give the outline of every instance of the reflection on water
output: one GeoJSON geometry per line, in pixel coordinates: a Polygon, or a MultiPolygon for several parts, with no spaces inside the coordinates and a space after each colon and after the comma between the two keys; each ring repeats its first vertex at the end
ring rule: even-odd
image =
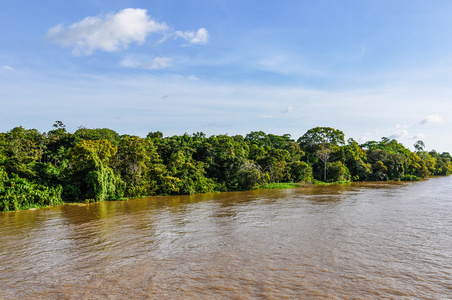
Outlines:
{"type": "Polygon", "coordinates": [[[156,197],[119,202],[105,202],[86,205],[66,205],[40,210],[0,214],[0,299],[85,299],[238,298],[290,299],[297,298],[341,299],[360,298],[419,298],[444,299],[452,297],[452,197],[451,176],[414,183],[360,183],[344,185],[318,186],[289,190],[268,190],[170,197],[156,197]]]}

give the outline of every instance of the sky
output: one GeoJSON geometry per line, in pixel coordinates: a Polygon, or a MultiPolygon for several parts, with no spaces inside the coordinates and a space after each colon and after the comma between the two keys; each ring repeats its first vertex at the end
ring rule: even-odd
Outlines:
{"type": "Polygon", "coordinates": [[[256,0],[84,0],[70,1],[48,0],[0,0],[0,132],[6,132],[17,126],[48,132],[57,119],[62,121],[71,133],[80,127],[113,129],[119,133],[145,137],[149,132],[160,131],[166,136],[202,132],[209,136],[218,134],[245,135],[253,130],[275,134],[290,134],[295,140],[314,127],[334,127],[360,143],[385,137],[396,139],[411,149],[416,140],[423,140],[427,150],[452,153],[452,0],[396,0],[282,0],[278,1],[256,0]]]}

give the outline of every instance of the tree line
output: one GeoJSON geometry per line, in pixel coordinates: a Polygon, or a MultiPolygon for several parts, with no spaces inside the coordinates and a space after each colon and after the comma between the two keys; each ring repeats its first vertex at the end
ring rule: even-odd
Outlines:
{"type": "Polygon", "coordinates": [[[73,133],[69,133],[61,121],[56,121],[52,130],[42,133],[35,129],[16,127],[5,133],[0,133],[0,211],[6,211],[60,204],[66,202],[89,202],[156,195],[191,194],[224,191],[257,189],[271,183],[289,182],[294,183],[320,181],[330,182],[345,181],[376,181],[397,180],[414,181],[434,175],[449,175],[452,171],[451,154],[426,151],[423,141],[416,142],[414,153],[395,140],[383,137],[380,141],[372,141],[361,144],[352,139],[346,140],[343,131],[327,127],[317,127],[309,130],[295,141],[289,134],[280,135],[268,134],[261,131],[251,132],[245,136],[216,135],[208,137],[203,133],[185,134],[180,136],[164,137],[161,132],[150,132],[145,138],[129,135],[121,135],[110,129],[92,129],[81,127],[73,133]]]}

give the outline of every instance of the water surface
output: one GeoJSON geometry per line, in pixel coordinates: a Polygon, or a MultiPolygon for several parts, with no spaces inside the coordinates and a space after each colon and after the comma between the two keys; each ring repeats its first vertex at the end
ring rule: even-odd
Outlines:
{"type": "Polygon", "coordinates": [[[119,202],[106,202],[87,205],[63,205],[47,209],[0,214],[0,299],[7,299],[292,299],[296,298],[323,299],[413,299],[452,299],[452,177],[441,177],[414,183],[358,183],[347,185],[321,186],[289,190],[269,190],[171,197],[156,197],[119,202]]]}

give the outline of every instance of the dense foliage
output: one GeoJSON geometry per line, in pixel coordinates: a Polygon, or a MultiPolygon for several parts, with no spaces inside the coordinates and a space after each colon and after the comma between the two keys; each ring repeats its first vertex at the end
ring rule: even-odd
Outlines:
{"type": "Polygon", "coordinates": [[[41,133],[35,129],[15,128],[5,133],[0,133],[0,211],[6,211],[57,204],[65,202],[114,200],[122,198],[155,195],[188,194],[222,191],[255,189],[271,184],[284,182],[289,183],[311,182],[316,179],[328,182],[345,181],[417,180],[433,175],[449,175],[452,170],[450,153],[424,152],[424,142],[417,141],[414,153],[396,141],[385,138],[360,145],[351,138],[345,143],[343,132],[334,128],[320,127],[310,129],[296,141],[287,134],[281,136],[260,132],[251,132],[244,137],[239,135],[234,136],[220,135],[207,137],[204,133],[186,134],[181,136],[163,137],[162,132],[150,132],[146,138],[117,134],[114,130],[80,128],[74,133],[67,132],[63,123],[58,120],[49,132],[41,133]]]}

